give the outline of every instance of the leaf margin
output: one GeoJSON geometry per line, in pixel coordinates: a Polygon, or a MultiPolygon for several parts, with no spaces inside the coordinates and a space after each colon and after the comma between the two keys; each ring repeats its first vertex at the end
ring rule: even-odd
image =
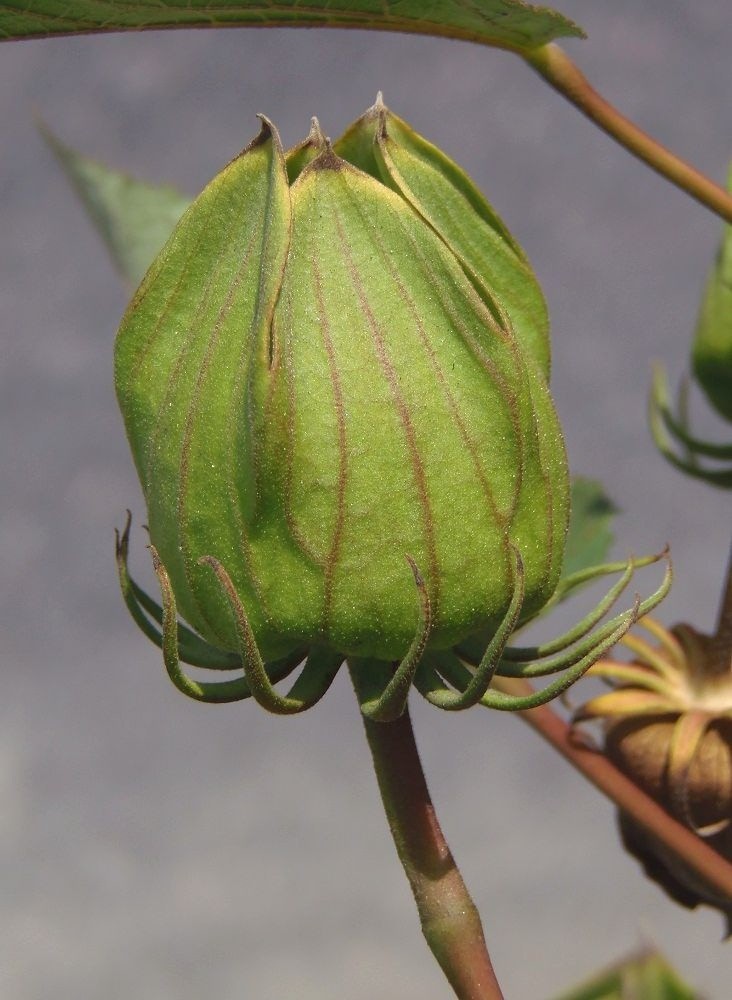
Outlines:
{"type": "Polygon", "coordinates": [[[3,0],[0,4],[0,41],[131,30],[156,30],[189,27],[323,27],[385,31],[446,37],[522,52],[540,47],[558,38],[585,37],[583,29],[570,19],[552,8],[531,4],[523,0],[432,0],[430,7],[437,15],[426,18],[419,11],[425,5],[414,0],[352,0],[335,9],[323,2],[303,8],[293,0],[274,3],[253,3],[246,0],[224,7],[207,0],[193,0],[185,5],[163,0],[156,4],[122,3],[117,0],[31,0],[3,0]]]}

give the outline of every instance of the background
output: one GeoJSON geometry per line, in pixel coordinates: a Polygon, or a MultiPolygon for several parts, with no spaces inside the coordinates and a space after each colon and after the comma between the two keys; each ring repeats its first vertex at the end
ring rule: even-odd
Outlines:
{"type": "MultiPolygon", "coordinates": [[[[3,693],[0,699],[0,995],[6,1000],[242,1000],[372,1000],[376,997],[424,1000],[446,996],[446,985],[422,942],[412,901],[386,829],[355,704],[345,673],[318,708],[297,719],[276,720],[252,705],[200,706],[181,697],[165,678],[159,652],[137,632],[118,596],[111,536],[130,506],[138,527],[145,515],[112,390],[112,342],[127,295],[33,123],[36,112],[70,145],[137,176],[195,193],[257,130],[256,111],[271,115],[289,144],[305,136],[313,113],[334,136],[383,90],[388,104],[467,168],[528,251],[547,294],[554,325],[554,388],[574,471],[603,479],[621,509],[616,556],[673,545],[677,582],[659,617],[712,627],[727,554],[730,496],[682,478],[655,453],[644,423],[652,357],[665,360],[674,381],[684,370],[701,286],[720,234],[720,221],[622,152],[512,55],[457,42],[340,31],[233,30],[118,35],[0,45],[0,241],[1,389],[0,616],[3,693]]],[[[511,1000],[542,1000],[644,941],[655,941],[708,999],[727,998],[731,964],[717,913],[684,911],[670,904],[619,848],[612,808],[518,720],[477,709],[454,717],[414,702],[415,728],[442,823],[483,917],[498,977],[511,1000]]],[[[719,181],[732,154],[732,15],[728,0],[564,0],[558,7],[585,26],[590,39],[562,43],[594,82],[626,114],[719,181]]],[[[145,579],[144,535],[134,533],[133,568],[145,579]]],[[[718,430],[699,405],[699,431],[718,430]]],[[[543,631],[554,633],[579,607],[543,631]]]]}

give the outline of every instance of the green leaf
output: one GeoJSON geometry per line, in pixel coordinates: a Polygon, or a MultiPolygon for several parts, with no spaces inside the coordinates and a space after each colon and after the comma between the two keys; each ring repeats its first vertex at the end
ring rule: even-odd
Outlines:
{"type": "MultiPolygon", "coordinates": [[[[732,224],[724,227],[722,240],[715,262],[709,274],[700,310],[693,346],[693,364],[695,377],[711,404],[723,418],[732,422],[732,224]]],[[[728,189],[732,192],[732,166],[728,181],[728,189]]]]}
{"type": "Polygon", "coordinates": [[[189,199],[171,187],[148,185],[79,154],[58,140],[43,124],[40,130],[86,208],[95,227],[100,233],[109,250],[117,269],[132,287],[136,287],[170,235],[179,219],[190,203],[189,199]]]}
{"type": "Polygon", "coordinates": [[[556,1000],[696,1000],[698,995],[684,983],[665,959],[655,951],[644,951],[608,969],[576,988],[556,998],[556,1000]]]}
{"type": "Polygon", "coordinates": [[[449,37],[520,50],[534,48],[562,36],[585,37],[580,27],[556,11],[517,0],[347,0],[258,0],[240,0],[223,4],[214,0],[124,2],[120,0],[4,0],[0,9],[0,40],[50,36],[62,34],[178,27],[275,26],[319,26],[387,30],[449,37]]]}
{"type": "Polygon", "coordinates": [[[570,523],[566,544],[563,571],[564,577],[605,561],[614,538],[611,528],[611,524],[618,510],[611,500],[607,497],[601,484],[597,481],[581,477],[574,477],[572,481],[570,523]]]}

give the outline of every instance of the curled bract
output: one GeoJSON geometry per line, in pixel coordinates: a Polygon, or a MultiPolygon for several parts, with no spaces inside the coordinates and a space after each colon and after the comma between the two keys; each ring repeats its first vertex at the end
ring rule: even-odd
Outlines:
{"type": "MultiPolygon", "coordinates": [[[[682,380],[675,410],[671,403],[665,371],[658,365],[654,371],[649,406],[649,423],[654,442],[659,450],[670,463],[687,475],[723,489],[732,489],[732,442],[728,443],[709,441],[692,434],[689,425],[689,408],[688,403],[689,387],[688,380],[682,380]]],[[[732,383],[729,391],[732,398],[732,383]]]]}
{"type": "MultiPolygon", "coordinates": [[[[545,607],[558,586],[569,510],[568,474],[561,431],[547,385],[550,364],[545,302],[525,256],[498,217],[461,169],[378,102],[331,145],[315,121],[307,139],[285,156],[275,127],[263,117],[260,135],[213,180],[186,212],[129,305],[117,338],[115,385],[146,501],[153,560],[163,596],[161,607],[140,591],[127,573],[128,529],[118,540],[118,560],[125,599],[139,625],[162,647],[169,674],[179,688],[196,699],[222,701],[251,695],[272,712],[299,712],[321,698],[344,659],[362,679],[363,711],[380,720],[401,714],[413,681],[433,703],[456,710],[487,698],[494,671],[522,671],[527,662],[505,652],[511,633],[545,607]],[[194,681],[182,671],[180,660],[213,669],[243,668],[244,677],[215,684],[194,681]],[[272,687],[305,659],[304,669],[287,696],[272,687]],[[483,645],[477,658],[460,647],[483,645]]],[[[599,628],[552,647],[543,672],[564,671],[564,686],[630,626],[639,605],[599,628]]]]}

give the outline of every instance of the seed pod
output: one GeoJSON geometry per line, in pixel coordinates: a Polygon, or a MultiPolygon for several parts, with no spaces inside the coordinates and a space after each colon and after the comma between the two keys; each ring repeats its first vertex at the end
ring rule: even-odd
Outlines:
{"type": "MultiPolygon", "coordinates": [[[[642,718],[618,721],[611,725],[606,736],[605,752],[621,770],[671,813],[703,830],[707,841],[722,857],[732,860],[732,718],[718,718],[708,724],[684,781],[669,772],[669,761],[672,757],[674,737],[678,734],[677,721],[658,721],[642,718]]],[[[717,908],[724,914],[727,923],[726,935],[732,934],[732,909],[729,898],[698,875],[696,871],[649,834],[627,814],[620,813],[619,823],[624,845],[643,865],[649,877],[655,881],[678,903],[692,909],[702,903],[717,908]]]]}
{"type": "MultiPolygon", "coordinates": [[[[701,834],[723,857],[732,858],[732,681],[728,635],[706,636],[685,624],[668,631],[650,618],[639,622],[659,641],[652,645],[631,632],[621,642],[635,653],[630,663],[601,659],[590,671],[615,683],[615,689],[584,704],[575,712],[575,721],[602,720],[605,725],[605,754],[631,779],[678,820],[701,834]]],[[[621,812],[619,819],[625,847],[641,861],[647,873],[681,904],[692,908],[702,903],[717,907],[727,918],[728,932],[732,932],[732,907],[729,900],[627,815],[621,812]]]]}

